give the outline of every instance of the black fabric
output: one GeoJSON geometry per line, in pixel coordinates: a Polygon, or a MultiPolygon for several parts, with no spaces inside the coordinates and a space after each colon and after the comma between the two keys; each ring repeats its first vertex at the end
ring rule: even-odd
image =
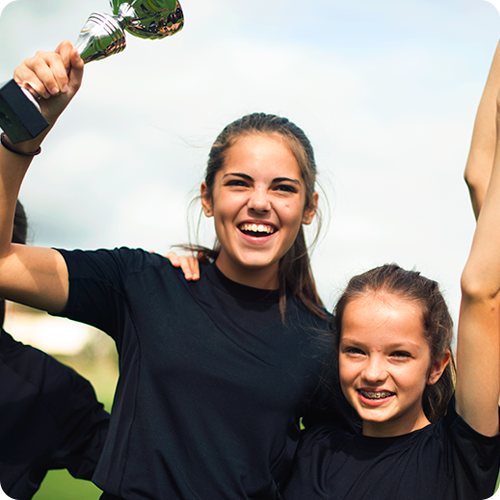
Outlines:
{"type": "Polygon", "coordinates": [[[285,500],[430,500],[475,500],[489,498],[493,495],[499,469],[500,453],[500,435],[493,437],[483,436],[473,430],[456,412],[452,398],[446,416],[435,425],[431,425],[407,435],[391,438],[373,438],[360,435],[356,436],[348,435],[331,426],[323,425],[305,431],[297,456],[292,477],[283,494],[285,500]]]}
{"type": "Polygon", "coordinates": [[[109,416],[97,400],[93,389],[89,382],[73,370],[39,350],[16,341],[6,332],[1,330],[0,337],[0,484],[5,493],[18,500],[26,500],[32,498],[48,470],[67,468],[75,478],[91,479],[107,434],[109,416]]]}
{"type": "MultiPolygon", "coordinates": [[[[323,361],[331,348],[331,341],[326,347],[324,336],[328,324],[306,310],[302,303],[289,296],[285,324],[280,320],[277,292],[246,287],[227,279],[214,265],[202,267],[200,281],[186,282],[181,270],[173,268],[166,258],[143,251],[123,248],[115,250],[61,252],[68,266],[70,281],[69,301],[63,315],[95,326],[110,334],[116,341],[120,363],[120,375],[112,413],[110,433],[93,481],[107,493],[127,500],[144,499],[234,500],[279,498],[278,483],[287,477],[300,435],[298,423],[318,383],[323,361]]],[[[340,405],[335,416],[339,426],[352,429],[349,419],[340,405]]]]}

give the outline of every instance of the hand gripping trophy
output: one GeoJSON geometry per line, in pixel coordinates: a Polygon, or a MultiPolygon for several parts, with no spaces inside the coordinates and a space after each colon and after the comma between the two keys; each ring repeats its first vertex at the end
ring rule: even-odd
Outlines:
{"type": "MultiPolygon", "coordinates": [[[[184,24],[184,16],[178,0],[110,0],[113,14],[92,13],[80,33],[75,45],[84,63],[105,58],[126,49],[125,31],[140,38],[156,39],[167,37],[180,31],[184,24]]],[[[0,89],[0,126],[12,142],[16,143],[36,137],[40,133],[49,125],[41,113],[37,102],[27,89],[22,88],[12,79],[3,85],[0,89]]]]}

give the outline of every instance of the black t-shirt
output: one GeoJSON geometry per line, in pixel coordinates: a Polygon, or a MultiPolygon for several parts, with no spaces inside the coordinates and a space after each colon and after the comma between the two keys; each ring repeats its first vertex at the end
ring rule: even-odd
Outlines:
{"type": "MultiPolygon", "coordinates": [[[[126,499],[205,499],[278,499],[278,483],[288,475],[300,434],[298,423],[318,383],[323,362],[331,347],[326,348],[324,335],[329,325],[310,312],[292,296],[288,295],[286,321],[280,319],[277,292],[248,287],[228,280],[214,265],[203,267],[199,282],[186,282],[181,270],[173,268],[166,258],[143,251],[123,248],[115,250],[61,252],[68,266],[70,283],[68,303],[63,315],[96,326],[115,338],[119,354],[120,375],[113,407],[109,436],[93,481],[107,493],[126,499]]],[[[336,422],[348,429],[353,425],[338,405],[336,422]]]]}
{"type": "Polygon", "coordinates": [[[91,480],[106,437],[110,417],[97,400],[91,384],[72,369],[39,350],[16,341],[7,333],[1,329],[0,337],[0,484],[5,493],[18,500],[29,500],[35,494],[48,470],[67,468],[74,477],[91,480]]]}
{"type": "Polygon", "coordinates": [[[329,425],[321,425],[307,430],[302,438],[291,479],[283,495],[285,500],[473,500],[489,498],[493,495],[499,469],[500,455],[500,436],[486,437],[476,432],[455,412],[454,397],[449,405],[447,415],[436,424],[403,436],[391,438],[377,438],[348,435],[329,425]]]}

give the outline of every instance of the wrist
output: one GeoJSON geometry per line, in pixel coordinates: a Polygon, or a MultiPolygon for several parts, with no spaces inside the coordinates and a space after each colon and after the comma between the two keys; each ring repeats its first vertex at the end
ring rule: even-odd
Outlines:
{"type": "Polygon", "coordinates": [[[2,146],[9,151],[15,154],[32,157],[37,155],[41,153],[41,148],[40,146],[41,142],[39,138],[37,141],[37,138],[14,145],[10,140],[6,134],[2,132],[0,136],[0,141],[2,146]]]}

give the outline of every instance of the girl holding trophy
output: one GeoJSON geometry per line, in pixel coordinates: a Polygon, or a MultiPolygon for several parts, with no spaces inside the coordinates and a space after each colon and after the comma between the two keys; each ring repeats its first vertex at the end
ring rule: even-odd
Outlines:
{"type": "MultiPolygon", "coordinates": [[[[104,492],[103,499],[181,498],[275,499],[288,476],[300,434],[299,417],[309,424],[324,415],[310,407],[331,345],[322,334],[328,330],[328,317],[317,295],[309,264],[302,226],[313,222],[319,197],[315,191],[315,163],[311,145],[302,131],[286,119],[264,114],[249,115],[225,127],[212,148],[205,179],[201,187],[202,207],[207,217],[213,217],[220,246],[212,256],[215,262],[202,266],[200,280],[191,283],[163,257],[139,250],[121,249],[90,252],[59,250],[11,245],[13,210],[22,180],[41,143],[82,84],[83,62],[70,42],[63,42],[53,53],[40,52],[17,67],[14,78],[38,96],[41,110],[50,127],[32,140],[14,144],[3,134],[0,150],[0,296],[96,326],[115,338],[119,355],[120,373],[108,436],[93,480],[104,492]]],[[[350,411],[342,397],[331,401],[332,420],[348,432],[355,432],[350,411]]]]}

